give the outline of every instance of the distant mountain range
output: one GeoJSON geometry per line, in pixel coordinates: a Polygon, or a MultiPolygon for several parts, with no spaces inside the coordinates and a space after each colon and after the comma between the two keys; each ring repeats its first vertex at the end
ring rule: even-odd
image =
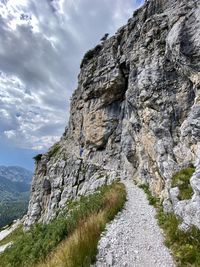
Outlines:
{"type": "Polygon", "coordinates": [[[10,166],[8,167],[4,166],[0,166],[0,176],[5,177],[7,177],[5,178],[14,182],[20,182],[28,184],[32,183],[31,182],[33,173],[30,171],[24,168],[17,166],[10,166]]]}
{"type": "Polygon", "coordinates": [[[5,167],[7,166],[0,166],[0,227],[4,226],[11,223],[12,221],[21,217],[26,213],[28,205],[29,197],[30,186],[32,178],[32,172],[21,167],[15,166],[5,167]]]}

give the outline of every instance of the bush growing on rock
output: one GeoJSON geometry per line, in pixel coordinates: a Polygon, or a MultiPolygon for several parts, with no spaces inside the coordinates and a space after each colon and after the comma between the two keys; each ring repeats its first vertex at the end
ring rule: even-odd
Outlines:
{"type": "Polygon", "coordinates": [[[53,145],[48,152],[48,155],[50,158],[56,156],[58,153],[61,147],[59,143],[57,143],[53,145]]]}
{"type": "Polygon", "coordinates": [[[193,192],[192,188],[190,184],[190,180],[195,170],[196,169],[192,166],[191,166],[176,173],[172,178],[172,187],[177,187],[179,188],[179,192],[178,199],[181,200],[191,199],[193,192]]]}
{"type": "Polygon", "coordinates": [[[94,49],[90,49],[90,50],[86,52],[81,62],[80,67],[81,69],[85,63],[86,64],[89,60],[90,60],[100,51],[102,47],[101,45],[97,45],[94,49]]]}
{"type": "MultiPolygon", "coordinates": [[[[151,193],[147,185],[138,186],[143,189],[147,195],[150,204],[154,205],[157,211],[157,219],[160,226],[164,231],[165,241],[166,246],[170,248],[173,254],[175,260],[178,267],[196,267],[200,266],[200,230],[193,226],[192,226],[185,232],[179,228],[182,220],[178,219],[174,213],[164,213],[162,205],[158,198],[156,199],[151,193]]],[[[180,171],[173,176],[172,181],[172,186],[178,186],[180,189],[179,197],[182,201],[182,199],[191,198],[191,188],[188,189],[189,182],[191,177],[195,170],[193,166],[187,168],[180,171]]]]}
{"type": "Polygon", "coordinates": [[[32,158],[37,162],[41,160],[42,156],[42,154],[38,154],[32,158]]]}

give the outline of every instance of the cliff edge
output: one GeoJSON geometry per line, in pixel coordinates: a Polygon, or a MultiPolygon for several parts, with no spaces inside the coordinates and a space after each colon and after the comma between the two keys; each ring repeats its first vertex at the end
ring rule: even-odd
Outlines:
{"type": "Polygon", "coordinates": [[[200,167],[199,163],[200,149],[200,99],[199,95],[200,81],[200,6],[199,0],[149,0],[140,9],[136,10],[126,25],[120,28],[115,35],[99,44],[93,49],[87,52],[82,60],[80,73],[78,79],[78,86],[72,97],[69,123],[60,141],[49,149],[48,153],[36,156],[36,167],[32,185],[29,208],[25,223],[26,228],[37,221],[46,222],[55,217],[57,213],[69,200],[92,192],[101,185],[111,182],[116,179],[126,177],[133,178],[136,182],[149,184],[152,193],[162,198],[164,209],[168,211],[173,211],[182,218],[185,226],[192,224],[200,228],[200,167]],[[174,173],[192,164],[197,168],[192,177],[191,182],[193,193],[192,199],[179,201],[171,189],[171,179],[174,173]],[[83,157],[79,156],[81,144],[84,146],[83,157]]]}

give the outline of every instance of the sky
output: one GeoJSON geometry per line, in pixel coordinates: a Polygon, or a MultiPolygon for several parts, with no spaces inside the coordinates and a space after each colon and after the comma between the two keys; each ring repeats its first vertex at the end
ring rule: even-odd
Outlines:
{"type": "Polygon", "coordinates": [[[77,86],[77,77],[80,70],[80,62],[85,52],[97,44],[105,33],[112,35],[132,16],[134,10],[142,5],[143,0],[39,0],[0,0],[0,116],[0,165],[18,165],[33,170],[34,163],[33,156],[46,150],[61,137],[69,117],[69,105],[70,97],[77,86]]]}

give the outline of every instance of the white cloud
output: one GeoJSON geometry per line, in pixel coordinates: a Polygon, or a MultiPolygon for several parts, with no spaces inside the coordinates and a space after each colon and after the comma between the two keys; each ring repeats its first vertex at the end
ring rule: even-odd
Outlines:
{"type": "Polygon", "coordinates": [[[0,78],[0,94],[1,98],[0,103],[0,111],[1,123],[0,125],[1,137],[7,138],[21,147],[26,147],[35,149],[39,147],[48,147],[59,138],[58,134],[51,129],[57,126],[58,132],[63,130],[63,121],[65,120],[65,116],[64,112],[59,111],[56,115],[54,109],[43,106],[42,108],[38,105],[41,101],[37,94],[32,94],[28,91],[23,83],[17,78],[13,76],[9,76],[1,73],[0,78]]]}
{"type": "Polygon", "coordinates": [[[59,138],[65,127],[69,112],[69,104],[68,100],[72,92],[76,87],[80,61],[84,53],[96,44],[106,32],[113,34],[131,15],[134,9],[140,3],[130,0],[75,0],[44,0],[40,1],[34,0],[0,0],[0,33],[1,37],[0,48],[0,137],[8,140],[15,146],[35,149],[47,147],[59,138]]]}

